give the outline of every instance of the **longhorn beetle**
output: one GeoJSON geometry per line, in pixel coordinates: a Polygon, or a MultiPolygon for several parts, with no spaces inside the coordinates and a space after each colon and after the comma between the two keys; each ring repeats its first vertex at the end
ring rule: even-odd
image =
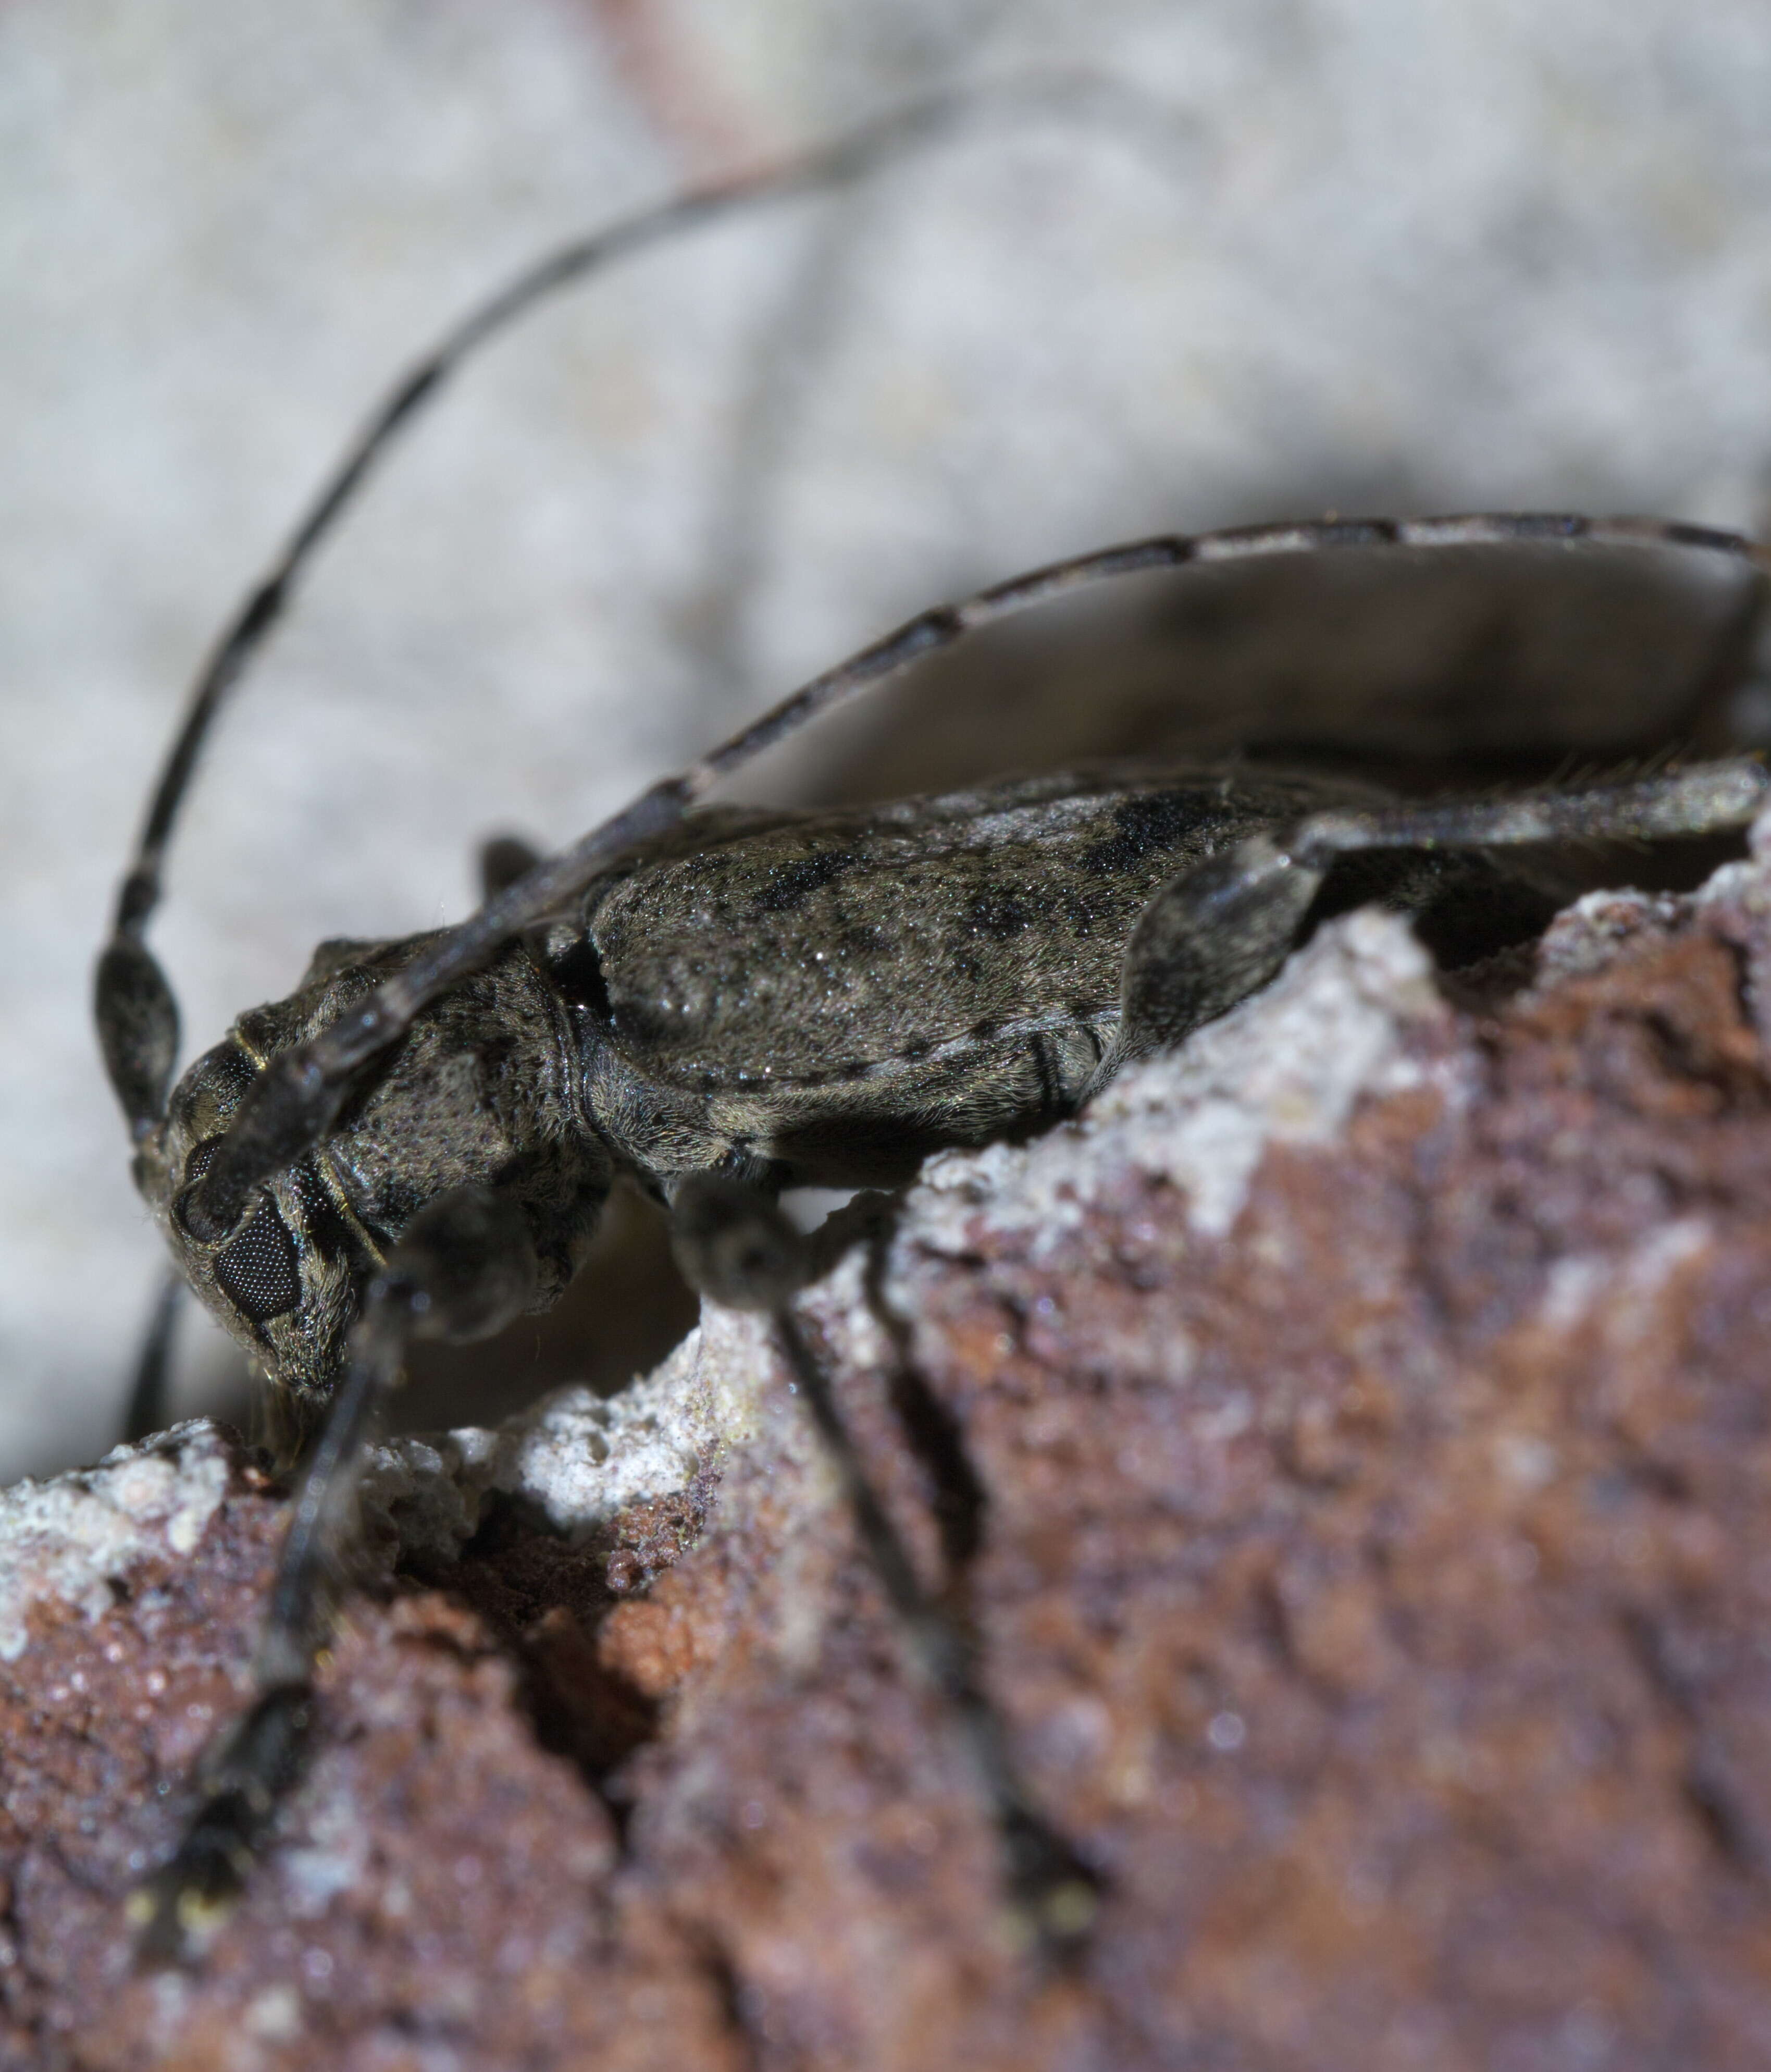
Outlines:
{"type": "Polygon", "coordinates": [[[146,941],[169,841],[214,717],[283,610],[298,578],[401,426],[464,357],[544,298],[643,245],[740,208],[846,183],[943,129],[953,105],[931,103],[773,170],[686,195],[552,253],[473,310],[401,382],[367,427],[208,661],[158,781],[97,972],[97,1033],[134,1142],[134,1176],[186,1282],[268,1375],[289,1448],[307,1452],[253,1666],[254,1700],[205,1755],[183,1843],[138,1900],[150,1955],[185,1952],[248,1873],[299,1759],[326,1616],[327,1559],[374,1418],[414,1338],[475,1339],[557,1300],[573,1274],[618,1174],[666,1204],[687,1277],[712,1301],[763,1311],[844,1485],[857,1528],[916,1663],[946,1700],[999,1824],[1009,1891],[1048,1941],[1077,1930],[1089,1912],[1090,1873],[1028,1800],[961,1630],[926,1589],[862,1471],[829,1383],[793,1317],[806,1256],[773,1198],[787,1184],[898,1182],[935,1146],[975,1144],[1073,1113],[1128,1063],[1173,1045],[1264,984],[1310,919],[1366,898],[1403,908],[1467,962],[1536,933],[1554,902],[1487,851],[1570,838],[1677,836],[1743,825],[1766,797],[1767,772],[1745,759],[1499,800],[1410,804],[1325,778],[1182,766],[1105,768],[853,810],[778,812],[701,806],[714,783],[820,713],[994,620],[1107,578],[1262,556],[1545,541],[1683,549],[1734,558],[1761,585],[1768,554],[1743,538],[1673,522],[1527,515],[1302,523],[1142,540],[1080,555],[925,612],[820,676],[565,850],[540,859],[505,843],[487,851],[486,903],[462,924],[405,940],[323,944],[295,993],[248,1013],[173,1086],[179,1023],[171,988],[146,941]]]}

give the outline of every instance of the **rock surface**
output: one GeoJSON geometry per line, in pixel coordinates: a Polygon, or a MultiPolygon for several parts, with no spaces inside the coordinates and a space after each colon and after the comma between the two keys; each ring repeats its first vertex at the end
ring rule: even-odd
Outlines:
{"type": "Polygon", "coordinates": [[[368,2068],[840,2069],[1469,2068],[1745,2068],[1771,2062],[1771,1433],[1764,1347],[1771,1324],[1771,861],[1729,865],[1692,898],[1594,894],[1556,923],[1526,990],[1454,1007],[1400,923],[1366,913],[1327,928],[1264,995],[1041,1141],[936,1161],[905,1198],[845,1211],[803,1313],[901,1527],[980,1633],[989,1689],[1040,1805],[1101,1876],[1099,1914],[1073,1964],[1045,1966],[1012,1932],[991,1836],[948,1721],[917,1683],[762,1327],[717,1314],[628,1400],[561,1394],[503,1432],[389,1447],[372,1479],[385,1573],[353,1597],[324,1677],[318,1745],[267,1862],[195,1971],[133,1973],[123,1902],[176,1832],[189,1764],[241,1686],[281,1510],[249,1460],[202,1424],[2,1503],[0,2063],[9,2067],[368,2068]]]}

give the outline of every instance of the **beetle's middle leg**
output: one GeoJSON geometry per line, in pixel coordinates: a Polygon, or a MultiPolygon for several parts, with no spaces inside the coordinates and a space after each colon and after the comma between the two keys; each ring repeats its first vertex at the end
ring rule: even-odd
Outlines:
{"type": "Polygon", "coordinates": [[[1581,841],[1650,838],[1716,832],[1748,824],[1771,795],[1771,772],[1754,759],[1708,763],[1642,780],[1544,791],[1502,800],[1466,800],[1321,812],[1247,837],[1172,878],[1144,909],[1128,944],[1122,972],[1120,1034],[1095,1079],[1097,1087],[1126,1062],[1179,1044],[1194,1029],[1227,1011],[1271,978],[1283,961],[1332,864],[1361,851],[1453,852],[1581,841]]]}
{"type": "Polygon", "coordinates": [[[491,837],[480,845],[477,861],[483,898],[487,901],[495,898],[540,862],[542,853],[522,838],[507,834],[491,837]]]}
{"type": "Polygon", "coordinates": [[[974,1636],[922,1582],[907,1548],[869,1478],[827,1375],[792,1314],[792,1299],[809,1277],[806,1242],[772,1201],[733,1178],[697,1174],[680,1183],[672,1197],[673,1241],[684,1276],[698,1291],[725,1306],[767,1314],[776,1340],[840,1481],[864,1552],[876,1574],[919,1671],[943,1700],[957,1726],[992,1813],[1003,1848],[1012,1901],[1038,1941],[1050,1949],[1075,1941],[1093,1917],[1097,1881],[1066,1841],[1035,1810],[1017,1773],[1000,1716],[983,1689],[974,1636]]]}

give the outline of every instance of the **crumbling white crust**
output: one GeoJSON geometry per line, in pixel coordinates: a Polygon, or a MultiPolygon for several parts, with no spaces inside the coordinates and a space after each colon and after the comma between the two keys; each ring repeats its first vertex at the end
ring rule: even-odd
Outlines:
{"type": "Polygon", "coordinates": [[[0,1494],[0,1660],[16,1660],[28,1645],[28,1613],[39,1601],[60,1601],[97,1618],[115,1601],[112,1586],[153,1556],[187,1556],[195,1549],[228,1488],[231,1448],[213,1422],[202,1419],[180,1424],[138,1446],[118,1446],[93,1467],[41,1482],[28,1478],[0,1494]]]}
{"type": "Polygon", "coordinates": [[[1420,1083],[1422,1069],[1407,1048],[1411,1032],[1448,1013],[1435,985],[1430,960],[1403,919],[1370,907],[1326,925],[1265,989],[1193,1036],[1177,1053],[1127,1069],[1076,1121],[1028,1145],[944,1154],[931,1161],[907,1202],[902,1234],[929,1250],[964,1250],[966,1226],[985,1202],[994,1227],[1034,1230],[1036,1252],[1079,1222],[1103,1174],[1128,1168],[1165,1180],[1186,1192],[1190,1227],[1202,1237],[1221,1237],[1233,1226],[1256,1167],[1270,1145],[1327,1145],[1339,1137],[1358,1098],[1396,1092],[1420,1083]]]}
{"type": "Polygon", "coordinates": [[[398,1437],[376,1449],[364,1482],[366,1503],[392,1530],[408,1553],[450,1560],[477,1529],[483,1504],[493,1494],[516,1500],[553,1531],[579,1540],[634,1504],[679,1490],[754,1431],[758,1382],[768,1367],[754,1320],[709,1309],[702,1322],[655,1371],[610,1399],[577,1385],[557,1390],[492,1429],[468,1427],[443,1435],[398,1437]]]}

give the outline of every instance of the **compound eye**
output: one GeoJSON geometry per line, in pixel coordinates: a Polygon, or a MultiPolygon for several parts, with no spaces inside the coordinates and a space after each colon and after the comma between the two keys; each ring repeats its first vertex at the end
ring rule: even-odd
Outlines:
{"type": "Polygon", "coordinates": [[[236,1306],[253,1323],[257,1325],[297,1307],[302,1297],[295,1244],[274,1206],[267,1199],[261,1202],[240,1233],[216,1258],[215,1272],[217,1283],[236,1306]]]}

